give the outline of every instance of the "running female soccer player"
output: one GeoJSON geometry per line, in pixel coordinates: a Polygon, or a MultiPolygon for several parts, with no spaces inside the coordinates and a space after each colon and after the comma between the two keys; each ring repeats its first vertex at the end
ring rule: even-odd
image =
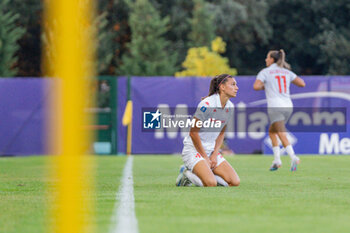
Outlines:
{"type": "Polygon", "coordinates": [[[224,186],[237,186],[241,183],[239,177],[234,169],[224,158],[219,152],[220,146],[222,145],[227,122],[230,120],[233,113],[233,104],[229,99],[236,96],[238,89],[236,80],[231,76],[227,74],[222,74],[214,77],[211,81],[208,96],[200,102],[194,115],[195,124],[190,130],[189,134],[183,141],[184,145],[182,153],[182,157],[184,164],[180,170],[180,174],[176,182],[176,186],[185,186],[190,183],[200,186],[217,186],[217,184],[224,186]],[[198,127],[197,122],[204,122],[208,120],[216,122],[221,122],[219,127],[214,129],[212,128],[198,127]]]}
{"type": "Polygon", "coordinates": [[[285,122],[288,120],[293,110],[293,104],[290,97],[290,82],[300,87],[304,87],[306,82],[290,70],[290,65],[285,60],[285,53],[282,49],[278,51],[275,50],[269,51],[265,60],[267,68],[265,68],[258,73],[256,80],[253,86],[254,90],[265,90],[269,117],[270,119],[269,136],[272,142],[274,158],[270,171],[276,171],[282,164],[280,157],[280,149],[278,139],[279,138],[283,146],[291,159],[291,171],[296,171],[298,165],[300,160],[295,154],[292,146],[288,140],[286,134],[285,122]]]}

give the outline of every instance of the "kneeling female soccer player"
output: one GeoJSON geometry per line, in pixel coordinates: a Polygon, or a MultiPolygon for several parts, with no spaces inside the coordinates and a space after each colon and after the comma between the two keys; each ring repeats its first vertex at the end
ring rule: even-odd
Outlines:
{"type": "Polygon", "coordinates": [[[227,74],[222,74],[214,77],[211,81],[208,96],[200,102],[194,115],[195,124],[191,128],[188,136],[183,140],[184,145],[182,153],[182,157],[184,164],[180,169],[180,174],[176,182],[176,186],[185,186],[192,183],[198,186],[215,186],[219,185],[226,186],[237,186],[241,183],[239,177],[234,169],[224,158],[219,152],[219,150],[223,142],[227,122],[232,119],[234,105],[229,99],[237,96],[238,87],[235,78],[227,74]],[[198,127],[197,121],[203,122],[208,121],[222,122],[215,129],[211,128],[198,127]]]}

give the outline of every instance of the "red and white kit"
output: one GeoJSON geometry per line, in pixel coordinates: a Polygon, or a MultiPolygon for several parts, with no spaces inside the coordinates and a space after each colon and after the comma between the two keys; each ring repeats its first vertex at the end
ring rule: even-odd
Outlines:
{"type": "Polygon", "coordinates": [[[287,121],[293,110],[293,104],[290,97],[290,90],[289,92],[290,83],[298,76],[290,70],[280,67],[275,63],[260,71],[256,78],[264,83],[267,102],[268,112],[270,119],[271,123],[282,120],[287,121]]]}
{"type": "MultiPolygon", "coordinates": [[[[199,103],[196,111],[194,116],[201,121],[205,121],[209,119],[214,121],[221,121],[221,125],[220,128],[215,128],[215,130],[212,128],[206,128],[202,127],[199,132],[199,136],[206,154],[210,157],[214,149],[216,140],[221,131],[230,119],[232,120],[234,104],[229,100],[227,102],[224,109],[222,109],[220,98],[219,94],[214,94],[204,99],[199,103]]],[[[194,167],[199,161],[204,160],[194,147],[191,137],[188,134],[183,141],[184,147],[182,153],[182,158],[185,165],[188,169],[192,171],[194,167]]],[[[220,153],[217,158],[217,166],[219,166],[225,159],[220,153]]]]}

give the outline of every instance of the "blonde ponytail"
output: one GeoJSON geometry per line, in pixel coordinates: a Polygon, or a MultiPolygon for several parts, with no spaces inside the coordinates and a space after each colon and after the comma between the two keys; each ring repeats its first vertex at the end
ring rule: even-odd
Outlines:
{"type": "Polygon", "coordinates": [[[285,55],[286,57],[284,50],[282,49],[278,50],[280,51],[274,50],[269,52],[271,57],[272,57],[277,65],[283,68],[289,69],[290,71],[291,67],[290,64],[288,64],[285,60],[285,55]]]}
{"type": "Polygon", "coordinates": [[[283,49],[280,49],[279,51],[280,55],[280,59],[277,62],[277,63],[279,66],[290,70],[291,68],[290,64],[288,64],[285,60],[285,53],[283,49]]]}

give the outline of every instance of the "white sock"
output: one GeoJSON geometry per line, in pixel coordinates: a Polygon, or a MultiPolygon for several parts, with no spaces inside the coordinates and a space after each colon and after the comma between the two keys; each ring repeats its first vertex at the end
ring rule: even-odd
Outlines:
{"type": "Polygon", "coordinates": [[[191,182],[197,186],[203,187],[203,184],[200,178],[196,175],[190,171],[189,170],[185,170],[184,173],[184,174],[191,182]]]}
{"type": "Polygon", "coordinates": [[[221,177],[217,175],[215,175],[215,176],[217,183],[221,185],[222,186],[228,187],[228,183],[221,177]]]}
{"type": "Polygon", "coordinates": [[[274,162],[278,162],[281,161],[280,158],[280,148],[281,147],[277,146],[272,148],[274,156],[274,162]]]}
{"type": "Polygon", "coordinates": [[[287,145],[289,146],[285,147],[287,154],[291,157],[289,158],[294,159],[296,157],[295,154],[294,150],[293,149],[292,145],[287,145]]]}

